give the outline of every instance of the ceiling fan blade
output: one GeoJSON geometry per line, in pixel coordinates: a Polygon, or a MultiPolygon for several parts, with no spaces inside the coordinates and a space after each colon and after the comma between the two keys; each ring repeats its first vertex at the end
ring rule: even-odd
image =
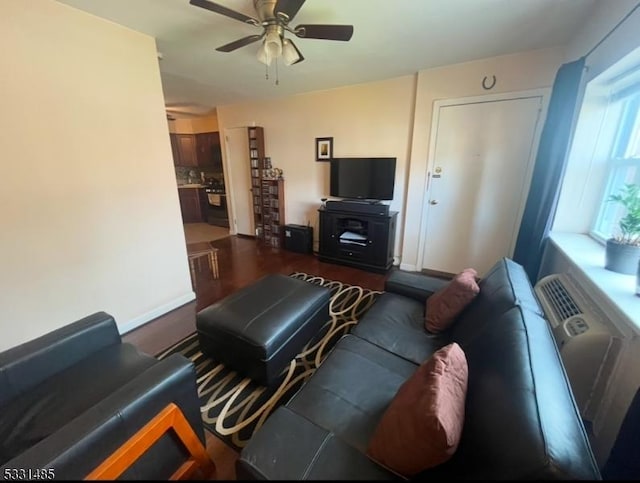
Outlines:
{"type": "Polygon", "coordinates": [[[256,19],[218,4],[215,3],[208,0],[190,0],[190,4],[197,6],[234,19],[242,22],[254,25],[260,25],[260,22],[256,19]]]}
{"type": "Polygon", "coordinates": [[[274,9],[274,15],[283,14],[287,16],[287,22],[292,20],[296,15],[305,2],[305,0],[278,0],[274,9]]]}
{"type": "Polygon", "coordinates": [[[222,52],[230,52],[254,42],[260,40],[264,36],[264,32],[262,35],[253,35],[245,37],[217,48],[215,50],[222,52]]]}
{"type": "Polygon", "coordinates": [[[294,30],[295,35],[301,38],[309,38],[330,40],[349,41],[353,34],[354,29],[352,25],[333,25],[311,24],[302,24],[297,26],[294,30]]]}
{"type": "Polygon", "coordinates": [[[292,65],[294,65],[301,62],[305,60],[304,57],[293,41],[291,39],[287,39],[287,40],[295,50],[299,56],[299,59],[291,64],[292,65]]]}

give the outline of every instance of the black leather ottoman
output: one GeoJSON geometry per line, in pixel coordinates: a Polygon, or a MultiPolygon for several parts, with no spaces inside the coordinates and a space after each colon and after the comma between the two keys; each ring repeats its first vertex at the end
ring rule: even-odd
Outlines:
{"type": "Polygon", "coordinates": [[[197,314],[196,323],[200,345],[204,353],[268,387],[276,382],[283,370],[295,356],[329,318],[328,311],[330,292],[327,288],[280,274],[269,274],[253,284],[234,293],[213,305],[204,309],[197,314]]]}

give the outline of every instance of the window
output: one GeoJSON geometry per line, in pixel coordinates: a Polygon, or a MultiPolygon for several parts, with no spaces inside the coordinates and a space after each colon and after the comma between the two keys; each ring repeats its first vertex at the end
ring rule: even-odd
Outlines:
{"type": "Polygon", "coordinates": [[[612,103],[620,111],[619,124],[610,157],[607,162],[607,169],[606,180],[600,205],[593,227],[593,235],[604,241],[617,233],[619,220],[625,215],[624,208],[617,203],[612,203],[607,201],[611,195],[619,193],[620,189],[626,184],[640,184],[640,86],[636,85],[632,88],[625,89],[619,94],[612,96],[612,103]]]}

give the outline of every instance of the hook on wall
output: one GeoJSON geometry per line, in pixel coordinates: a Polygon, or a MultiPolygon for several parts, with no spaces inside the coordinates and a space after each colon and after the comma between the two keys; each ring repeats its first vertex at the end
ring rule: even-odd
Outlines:
{"type": "Polygon", "coordinates": [[[492,75],[492,83],[489,85],[486,84],[488,78],[485,76],[482,81],[482,86],[485,90],[489,90],[493,88],[496,84],[496,76],[494,75],[492,75]]]}

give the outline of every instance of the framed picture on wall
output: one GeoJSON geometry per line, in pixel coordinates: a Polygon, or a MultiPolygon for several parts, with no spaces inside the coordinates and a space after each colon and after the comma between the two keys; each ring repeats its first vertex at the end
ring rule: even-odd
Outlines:
{"type": "Polygon", "coordinates": [[[333,137],[324,137],[322,138],[316,138],[316,161],[328,161],[332,159],[333,155],[333,137]]]}

